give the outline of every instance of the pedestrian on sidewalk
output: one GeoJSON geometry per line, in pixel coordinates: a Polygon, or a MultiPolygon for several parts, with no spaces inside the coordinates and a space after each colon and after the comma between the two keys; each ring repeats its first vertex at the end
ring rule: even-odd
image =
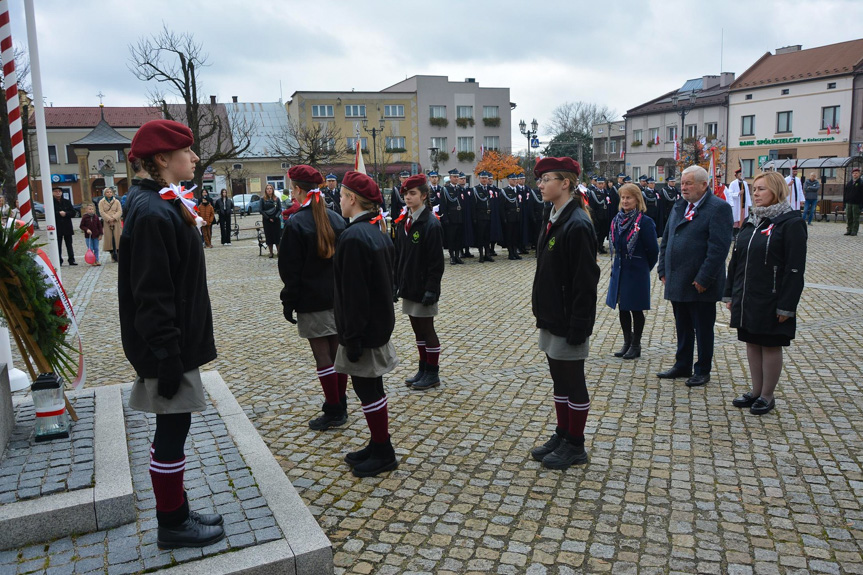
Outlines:
{"type": "Polygon", "coordinates": [[[610,248],[614,256],[606,303],[612,309],[619,305],[619,318],[624,338],[623,347],[613,355],[627,359],[635,359],[641,356],[641,340],[645,322],[645,311],[650,309],[650,272],[657,263],[659,248],[657,240],[655,223],[646,213],[646,205],[642,192],[633,184],[625,184],[619,191],[621,209],[612,220],[610,234],[610,248]]]}
{"type": "Polygon", "coordinates": [[[99,255],[99,243],[103,235],[103,225],[99,218],[95,213],[95,206],[91,203],[83,207],[84,213],[78,228],[84,231],[86,247],[94,253],[95,261],[94,266],[101,266],[99,255]]]}
{"type": "Polygon", "coordinates": [[[212,230],[215,217],[215,210],[208,195],[202,195],[200,203],[198,207],[198,214],[202,219],[204,223],[201,227],[201,232],[203,239],[204,246],[207,248],[212,248],[212,230]]]}
{"type": "Polygon", "coordinates": [[[72,203],[63,196],[63,191],[60,187],[52,189],[54,208],[60,265],[62,266],[63,262],[63,243],[65,243],[67,252],[68,262],[70,266],[76,266],[75,256],[73,248],[73,238],[74,230],[72,225],[72,221],[74,209],[72,203]]]}
{"type": "Polygon", "coordinates": [[[544,220],[537,250],[537,261],[532,293],[532,306],[539,330],[539,348],[546,354],[553,383],[553,398],[557,421],[555,432],[547,442],[531,451],[531,456],[547,468],[562,469],[588,462],[584,432],[590,405],[583,364],[589,353],[589,339],[595,322],[598,280],[601,272],[597,263],[597,238],[584,197],[577,189],[581,170],[579,164],[571,158],[546,157],[538,161],[534,170],[544,200],[553,205],[544,220]]]}
{"type": "MultiPolygon", "coordinates": [[[[419,357],[419,370],[413,377],[406,379],[407,386],[420,390],[427,390],[440,385],[439,370],[440,342],[434,326],[434,318],[438,313],[438,303],[441,291],[441,281],[444,270],[442,228],[432,211],[429,199],[430,188],[423,173],[409,177],[400,187],[408,212],[406,219],[401,222],[396,230],[395,292],[394,299],[402,297],[402,312],[408,316],[415,336],[419,357]]],[[[481,262],[486,240],[485,244],[480,244],[481,262]]],[[[476,189],[477,196],[482,192],[476,189]]]]}
{"type": "Polygon", "coordinates": [[[846,214],[847,226],[847,232],[843,235],[852,236],[856,236],[859,230],[861,207],[863,204],[863,178],[861,178],[861,171],[859,167],[852,168],[852,177],[850,181],[845,184],[843,199],[846,214]]]}
{"type": "Polygon", "coordinates": [[[102,219],[105,233],[103,240],[103,250],[111,252],[112,261],[118,262],[118,252],[122,230],[121,221],[123,214],[122,206],[119,200],[115,199],[113,188],[108,187],[103,190],[103,198],[99,203],[99,213],[102,219]]]}
{"type": "Polygon", "coordinates": [[[307,165],[295,165],[288,170],[292,198],[301,208],[286,221],[279,248],[278,272],[285,286],[280,293],[285,320],[297,326],[299,336],[308,340],[316,363],[316,372],[324,392],[323,414],[309,422],[310,429],[321,431],[347,423],[347,374],[335,372],[334,361],[339,346],[334,313],[334,291],[333,258],[338,238],[345,229],[345,221],[338,213],[327,208],[319,186],[324,181],[319,171],[307,165]]]}
{"type": "Polygon", "coordinates": [[[205,259],[192,201],[181,197],[180,181],[192,180],[198,157],[190,148],[193,143],[192,131],[183,124],[167,120],[154,120],[144,124],[133,137],[131,151],[142,163],[150,177],[141,181],[137,196],[127,215],[122,235],[118,276],[119,315],[123,348],[137,375],[129,399],[129,408],[156,414],[156,428],[151,449],[150,472],[156,503],[159,548],[200,547],[219,541],[224,537],[223,520],[219,514],[200,514],[190,510],[183,484],[185,461],[184,447],[194,413],[207,409],[199,367],[217,358],[214,341],[212,313],[207,286],[205,259]]]}
{"type": "Polygon", "coordinates": [[[806,258],[807,229],[804,221],[786,200],[789,191],[783,178],[777,172],[767,172],[756,177],[753,183],[754,210],[736,238],[728,270],[728,276],[723,299],[731,313],[730,326],[738,329],[738,340],[745,342],[751,378],[751,390],[732,401],[734,407],[749,408],[752,414],[762,415],[775,408],[774,394],[782,370],[783,356],[782,347],[788,347],[796,332],[796,312],[803,289],[806,258]]]}
{"type": "Polygon", "coordinates": [[[820,183],[815,172],[810,172],[809,179],[804,182],[804,198],[805,200],[803,217],[807,224],[811,226],[814,217],[816,205],[818,200],[818,194],[820,190],[820,183]]]}
{"type": "Polygon", "coordinates": [[[274,258],[273,248],[279,244],[281,231],[281,214],[282,210],[280,198],[275,193],[273,185],[267,184],[263,195],[260,200],[260,210],[264,230],[265,242],[269,250],[269,257],[274,258]]]}
{"type": "Polygon", "coordinates": [[[397,467],[398,463],[388,430],[387,398],[383,384],[383,375],[392,371],[399,364],[391,338],[395,323],[393,304],[393,273],[394,247],[388,234],[379,224],[382,219],[380,209],[383,199],[379,188],[371,178],[358,172],[348,172],[343,179],[340,201],[342,215],[350,221],[339,239],[334,258],[335,292],[334,307],[339,343],[334,366],[337,372],[350,374],[355,392],[360,400],[371,435],[371,441],[364,449],[346,454],[345,460],[352,468],[353,475],[360,477],[374,476],[397,467]]]}
{"type": "Polygon", "coordinates": [[[220,228],[221,241],[221,245],[231,245],[231,232],[232,224],[231,220],[234,208],[234,204],[226,189],[222,189],[219,197],[214,206],[220,228]]]}

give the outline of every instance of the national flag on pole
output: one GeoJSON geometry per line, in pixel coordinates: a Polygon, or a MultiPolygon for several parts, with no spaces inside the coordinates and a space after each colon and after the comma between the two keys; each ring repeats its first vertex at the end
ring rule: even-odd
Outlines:
{"type": "Polygon", "coordinates": [[[674,146],[674,158],[675,162],[680,160],[679,147],[678,141],[676,137],[673,142],[674,146]]]}
{"type": "Polygon", "coordinates": [[[655,145],[659,145],[660,143],[660,139],[658,133],[657,133],[655,137],[654,142],[655,145]]]}
{"type": "Polygon", "coordinates": [[[456,147],[454,146],[451,152],[453,154],[457,153],[456,152],[456,147]]]}
{"type": "Polygon", "coordinates": [[[484,154],[484,145],[481,145],[480,150],[480,155],[481,159],[483,158],[484,154]]]}
{"type": "Polygon", "coordinates": [[[619,156],[622,161],[625,157],[625,151],[623,147],[621,145],[620,154],[619,156]]]}
{"type": "Polygon", "coordinates": [[[834,125],[836,126],[833,126],[833,132],[837,134],[841,133],[838,125],[834,125]]]}
{"type": "Polygon", "coordinates": [[[830,135],[831,133],[831,126],[829,125],[827,125],[827,135],[830,135]]]}
{"type": "Polygon", "coordinates": [[[714,156],[711,149],[710,162],[708,172],[708,182],[710,187],[715,190],[716,185],[715,180],[715,175],[714,156]]]}
{"type": "Polygon", "coordinates": [[[366,174],[366,170],[362,153],[362,147],[360,138],[356,138],[355,151],[356,151],[355,160],[354,170],[363,174],[366,174]]]}

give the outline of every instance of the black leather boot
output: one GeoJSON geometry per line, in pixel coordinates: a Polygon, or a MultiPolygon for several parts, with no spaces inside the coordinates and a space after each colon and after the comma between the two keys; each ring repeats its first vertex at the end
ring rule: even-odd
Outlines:
{"type": "Polygon", "coordinates": [[[439,371],[439,365],[432,366],[427,364],[425,372],[421,378],[412,384],[412,389],[425,390],[440,386],[439,371]]]}
{"type": "Polygon", "coordinates": [[[583,437],[580,442],[569,436],[568,436],[555,450],[544,457],[541,464],[548,469],[566,469],[572,465],[580,465],[588,462],[588,456],[584,447],[583,437]]]}
{"type": "Polygon", "coordinates": [[[413,376],[405,380],[406,387],[411,387],[411,385],[415,383],[421,379],[426,370],[427,365],[425,361],[421,360],[420,359],[419,364],[418,372],[413,376]]]}
{"type": "Polygon", "coordinates": [[[543,461],[544,457],[552,452],[559,447],[561,443],[565,440],[566,435],[566,431],[560,428],[556,428],[555,432],[547,442],[531,450],[531,457],[537,461],[543,461]]]}
{"type": "Polygon", "coordinates": [[[641,353],[641,346],[640,342],[641,338],[633,336],[631,343],[629,348],[623,356],[623,359],[628,360],[634,359],[640,357],[641,353]]]}
{"type": "Polygon", "coordinates": [[[323,414],[319,417],[314,419],[309,422],[309,427],[313,430],[321,431],[336,427],[343,425],[347,422],[347,412],[340,402],[338,405],[323,404],[323,414]]]}
{"type": "Polygon", "coordinates": [[[620,350],[614,353],[614,357],[623,357],[627,352],[631,344],[632,340],[632,332],[624,332],[624,343],[620,350]]]}
{"type": "Polygon", "coordinates": [[[191,514],[182,524],[172,527],[158,526],[157,545],[161,550],[185,547],[203,547],[218,542],[226,536],[222,525],[206,525],[197,521],[191,514]]]}
{"type": "Polygon", "coordinates": [[[397,468],[398,462],[391,442],[391,438],[388,438],[385,443],[377,443],[373,442],[370,444],[371,452],[368,458],[354,466],[352,470],[353,475],[357,477],[371,477],[397,468]]]}
{"type": "Polygon", "coordinates": [[[366,460],[371,456],[373,448],[373,442],[370,441],[367,446],[357,451],[346,454],[344,461],[352,467],[366,460]]]}

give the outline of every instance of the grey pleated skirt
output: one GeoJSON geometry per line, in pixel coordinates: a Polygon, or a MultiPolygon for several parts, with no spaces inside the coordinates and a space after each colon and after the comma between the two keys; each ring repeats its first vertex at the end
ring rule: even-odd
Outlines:
{"type": "Polygon", "coordinates": [[[207,406],[199,368],[184,372],[178,391],[170,400],[158,394],[158,379],[137,377],[133,384],[129,401],[129,407],[135,410],[158,414],[166,414],[200,412],[206,410],[207,406]]]}
{"type": "Polygon", "coordinates": [[[297,313],[297,321],[298,335],[303,338],[310,339],[324,337],[337,334],[337,332],[333,309],[315,312],[297,313]]]}
{"type": "Polygon", "coordinates": [[[357,362],[352,362],[348,359],[345,348],[340,344],[337,350],[334,367],[337,372],[359,377],[371,378],[381,376],[392,371],[399,363],[392,340],[383,346],[376,348],[364,348],[362,355],[357,362]]]}
{"type": "Polygon", "coordinates": [[[407,315],[414,317],[435,317],[438,313],[438,302],[428,306],[423,305],[422,303],[413,301],[402,297],[402,312],[407,315]]]}
{"type": "Polygon", "coordinates": [[[564,361],[575,361],[588,359],[590,339],[589,336],[582,344],[575,346],[567,343],[566,338],[552,334],[551,332],[545,329],[540,329],[538,345],[541,350],[553,359],[564,361]]]}

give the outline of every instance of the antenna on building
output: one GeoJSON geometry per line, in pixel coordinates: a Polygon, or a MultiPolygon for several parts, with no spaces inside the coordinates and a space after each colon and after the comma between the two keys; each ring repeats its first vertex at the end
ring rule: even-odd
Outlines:
{"type": "Polygon", "coordinates": [[[724,71],[723,64],[724,39],[724,28],[722,28],[721,31],[721,35],[720,58],[720,68],[719,72],[720,74],[724,71]]]}
{"type": "Polygon", "coordinates": [[[279,80],[280,92],[280,101],[281,103],[283,98],[282,87],[282,82],[283,81],[279,80]]]}

